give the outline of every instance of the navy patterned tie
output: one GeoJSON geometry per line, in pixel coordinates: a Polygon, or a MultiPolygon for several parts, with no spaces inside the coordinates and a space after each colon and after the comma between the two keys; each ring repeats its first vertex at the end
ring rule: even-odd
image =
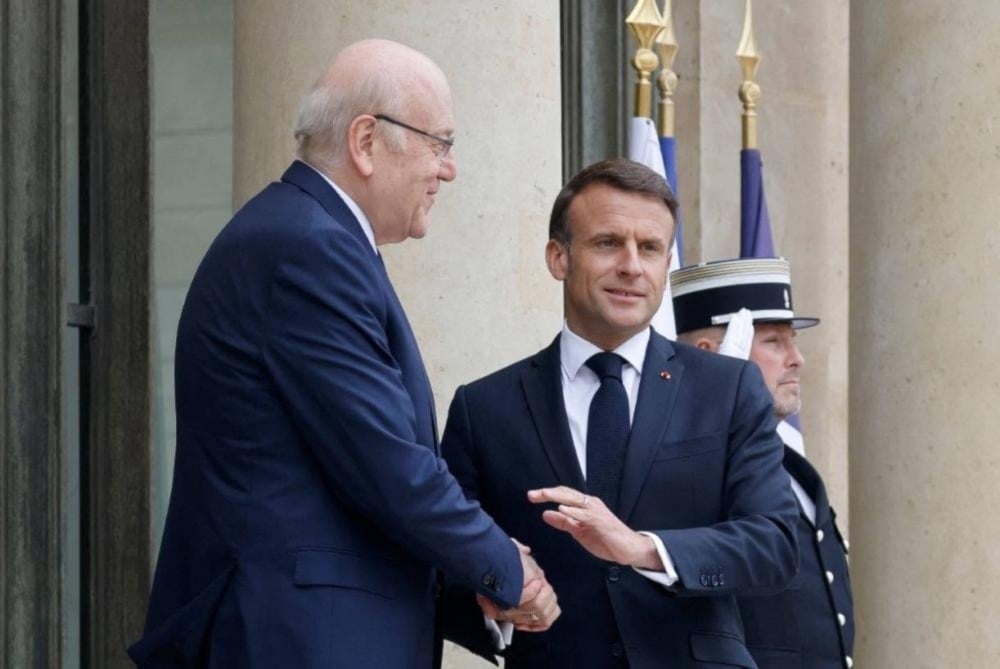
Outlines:
{"type": "Polygon", "coordinates": [[[627,394],[622,382],[622,371],[624,359],[615,353],[603,352],[590,357],[585,364],[600,378],[601,385],[591,401],[588,418],[586,475],[588,492],[601,498],[610,509],[616,510],[621,476],[630,426],[629,403],[627,394]]]}

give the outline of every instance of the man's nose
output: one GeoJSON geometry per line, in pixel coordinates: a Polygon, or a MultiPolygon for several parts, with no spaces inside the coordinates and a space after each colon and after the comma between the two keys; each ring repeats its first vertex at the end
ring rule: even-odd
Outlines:
{"type": "Polygon", "coordinates": [[[803,356],[794,341],[791,345],[787,363],[789,367],[796,367],[800,368],[804,366],[805,360],[803,356]]]}
{"type": "Polygon", "coordinates": [[[622,248],[619,267],[619,273],[623,275],[636,276],[642,274],[642,267],[639,256],[639,252],[636,244],[631,242],[625,244],[622,248]]]}
{"type": "Polygon", "coordinates": [[[450,182],[456,178],[457,174],[457,165],[455,153],[455,149],[451,148],[446,156],[443,157],[440,162],[439,169],[438,178],[443,181],[450,182]]]}

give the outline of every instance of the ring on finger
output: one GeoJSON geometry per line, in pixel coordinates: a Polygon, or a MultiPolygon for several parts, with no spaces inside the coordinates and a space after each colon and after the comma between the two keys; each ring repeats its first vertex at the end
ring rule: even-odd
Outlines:
{"type": "Polygon", "coordinates": [[[539,616],[535,613],[533,611],[530,615],[530,618],[531,622],[539,622],[540,620],[539,616]]]}

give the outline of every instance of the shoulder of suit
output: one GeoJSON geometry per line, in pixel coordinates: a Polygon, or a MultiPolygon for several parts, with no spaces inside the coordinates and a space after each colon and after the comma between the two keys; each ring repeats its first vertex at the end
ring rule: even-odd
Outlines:
{"type": "Polygon", "coordinates": [[[538,353],[513,363],[464,385],[465,390],[470,393],[487,392],[494,392],[501,388],[517,384],[523,372],[535,366],[535,359],[542,353],[538,353]]]}
{"type": "Polygon", "coordinates": [[[343,221],[338,220],[327,211],[320,202],[294,184],[280,181],[272,183],[249,201],[235,214],[229,226],[232,232],[243,238],[251,237],[276,249],[288,244],[308,243],[320,237],[350,252],[369,253],[370,249],[361,244],[356,235],[350,232],[343,221]]]}
{"type": "Polygon", "coordinates": [[[669,344],[673,346],[676,360],[693,369],[699,369],[709,373],[713,371],[723,373],[739,374],[749,363],[745,360],[706,351],[695,346],[681,342],[673,341],[669,344]]]}

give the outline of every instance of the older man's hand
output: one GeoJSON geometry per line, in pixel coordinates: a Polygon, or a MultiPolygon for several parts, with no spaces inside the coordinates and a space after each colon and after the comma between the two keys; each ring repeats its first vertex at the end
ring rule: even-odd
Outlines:
{"type": "Polygon", "coordinates": [[[590,553],[601,559],[652,571],[662,571],[664,567],[652,539],[632,530],[613,514],[600,499],[565,486],[528,491],[528,500],[536,504],[555,503],[559,506],[554,510],[545,510],[542,515],[546,523],[555,528],[568,533],[590,553]]]}
{"type": "Polygon", "coordinates": [[[562,613],[554,590],[545,577],[544,573],[532,556],[530,548],[514,540],[520,553],[524,575],[524,585],[518,608],[502,610],[493,601],[482,595],[477,595],[477,601],[485,616],[499,622],[510,622],[517,631],[539,632],[547,630],[562,613]]]}

